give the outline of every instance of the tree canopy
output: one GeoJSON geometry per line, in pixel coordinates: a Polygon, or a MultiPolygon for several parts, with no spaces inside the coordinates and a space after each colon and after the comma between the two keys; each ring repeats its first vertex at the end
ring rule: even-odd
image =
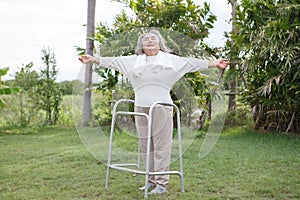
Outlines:
{"type": "Polygon", "coordinates": [[[238,50],[239,68],[239,73],[244,76],[247,84],[243,93],[243,102],[250,105],[253,109],[256,128],[262,128],[266,130],[285,132],[291,131],[296,132],[300,132],[300,84],[300,73],[299,69],[300,55],[300,42],[299,38],[300,32],[300,4],[293,0],[280,0],[276,1],[272,0],[262,1],[242,0],[238,8],[236,23],[237,32],[231,35],[234,43],[230,48],[238,50]]]}

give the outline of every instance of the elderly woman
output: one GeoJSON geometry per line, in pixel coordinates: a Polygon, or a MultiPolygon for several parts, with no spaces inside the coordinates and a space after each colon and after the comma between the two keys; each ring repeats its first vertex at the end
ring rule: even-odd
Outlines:
{"type": "MultiPolygon", "coordinates": [[[[107,68],[115,69],[119,71],[128,78],[133,87],[135,94],[135,112],[140,112],[148,114],[150,105],[157,101],[168,103],[173,103],[169,92],[174,84],[187,73],[199,71],[215,67],[225,69],[229,64],[228,59],[223,59],[216,61],[210,61],[193,58],[180,57],[169,53],[169,51],[165,44],[164,40],[159,32],[155,30],[152,30],[140,36],[137,43],[136,55],[115,57],[101,57],[97,58],[89,55],[84,55],[79,58],[82,63],[95,63],[107,68]]],[[[173,108],[169,106],[161,106],[155,107],[153,115],[153,123],[151,142],[150,171],[154,172],[163,171],[169,171],[172,143],[173,117],[173,108]]],[[[166,192],[169,179],[168,175],[149,176],[149,181],[148,188],[143,187],[139,189],[154,189],[148,194],[162,194],[166,192]]],[[[135,117],[136,126],[139,137],[141,148],[144,158],[144,162],[146,161],[147,139],[147,122],[145,118],[141,117],[135,117]]]]}

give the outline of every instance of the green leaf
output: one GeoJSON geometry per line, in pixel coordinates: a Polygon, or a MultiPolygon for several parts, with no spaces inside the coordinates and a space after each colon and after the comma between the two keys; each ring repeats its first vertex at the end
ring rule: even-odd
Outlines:
{"type": "Polygon", "coordinates": [[[1,69],[0,70],[0,76],[2,76],[6,75],[9,69],[8,66],[7,68],[1,69]]]}
{"type": "Polygon", "coordinates": [[[0,98],[0,109],[5,107],[6,105],[6,103],[4,102],[5,101],[0,98]]]}
{"type": "Polygon", "coordinates": [[[3,87],[5,88],[0,88],[0,95],[9,94],[11,94],[19,91],[21,89],[17,88],[13,88],[3,87]]]}

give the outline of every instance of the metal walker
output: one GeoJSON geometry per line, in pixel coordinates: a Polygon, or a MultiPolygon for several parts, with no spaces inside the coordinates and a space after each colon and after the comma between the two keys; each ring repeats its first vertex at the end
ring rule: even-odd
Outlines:
{"type": "MultiPolygon", "coordinates": [[[[134,173],[138,175],[142,174],[145,175],[145,188],[148,188],[148,183],[149,175],[167,175],[165,174],[174,175],[180,175],[181,192],[184,192],[183,170],[182,157],[182,149],[181,134],[180,117],[180,113],[178,107],[174,104],[160,102],[156,102],[151,105],[149,111],[149,115],[144,113],[135,112],[121,111],[117,111],[118,105],[121,103],[134,103],[134,101],[129,99],[119,99],[115,104],[113,108],[112,115],[112,121],[110,135],[110,141],[107,166],[106,181],[105,187],[108,188],[109,177],[110,173],[110,169],[114,169],[134,173]],[[152,114],[153,110],[156,105],[172,106],[175,108],[177,116],[178,141],[179,149],[179,154],[180,170],[178,171],[150,172],[149,170],[150,160],[150,142],[151,136],[152,114]],[[131,115],[142,116],[146,118],[148,122],[147,150],[146,168],[144,172],[140,170],[140,144],[138,150],[138,163],[113,164],[111,163],[112,159],[112,147],[114,131],[116,118],[119,115],[131,115]],[[137,169],[126,168],[128,167],[136,167],[137,169]]],[[[144,198],[148,198],[148,191],[149,190],[145,189],[144,194],[144,198]]]]}

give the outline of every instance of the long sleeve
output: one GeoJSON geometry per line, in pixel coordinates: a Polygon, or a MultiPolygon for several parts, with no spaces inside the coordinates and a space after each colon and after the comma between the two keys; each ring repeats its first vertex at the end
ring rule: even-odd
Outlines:
{"type": "Polygon", "coordinates": [[[127,75],[129,71],[131,71],[135,63],[136,59],[137,56],[135,55],[131,56],[127,56],[113,57],[99,57],[100,63],[97,67],[101,67],[113,69],[118,71],[125,75],[127,75]]]}
{"type": "Polygon", "coordinates": [[[208,65],[209,61],[207,60],[203,60],[195,58],[185,58],[186,60],[186,65],[184,66],[186,69],[186,73],[200,71],[206,70],[208,69],[208,65]]]}
{"type": "Polygon", "coordinates": [[[178,56],[172,55],[170,54],[172,62],[176,71],[182,75],[182,76],[187,73],[192,72],[207,70],[209,66],[209,61],[207,60],[203,60],[195,58],[180,57],[178,56]]]}

